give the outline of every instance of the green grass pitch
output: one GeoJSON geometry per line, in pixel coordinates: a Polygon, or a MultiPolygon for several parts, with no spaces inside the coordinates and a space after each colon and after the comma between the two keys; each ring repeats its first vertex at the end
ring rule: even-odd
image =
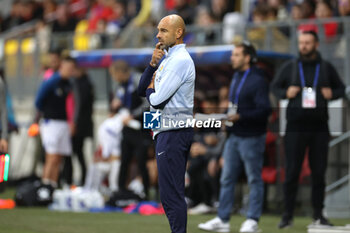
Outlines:
{"type": "MultiPolygon", "coordinates": [[[[55,212],[51,211],[46,208],[16,208],[12,210],[0,210],[0,232],[3,233],[170,233],[170,231],[167,220],[165,216],[142,216],[135,214],[111,213],[85,213],[55,212]]],[[[312,220],[308,217],[297,217],[294,221],[294,227],[289,229],[279,230],[276,227],[280,219],[280,216],[263,215],[260,221],[260,227],[264,233],[295,233],[308,232],[306,227],[312,220]]],[[[202,215],[198,216],[189,216],[188,221],[188,233],[204,233],[197,228],[198,223],[211,219],[215,215],[202,215]]],[[[231,219],[231,232],[238,232],[240,225],[244,220],[243,216],[233,215],[231,219]]],[[[337,225],[344,225],[350,222],[348,219],[331,219],[337,225]]],[[[6,198],[13,197],[13,190],[0,194],[0,198],[6,198]]]]}

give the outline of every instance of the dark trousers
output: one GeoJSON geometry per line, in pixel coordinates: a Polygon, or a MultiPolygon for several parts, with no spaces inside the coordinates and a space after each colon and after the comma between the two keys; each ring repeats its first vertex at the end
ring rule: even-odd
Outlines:
{"type": "Polygon", "coordinates": [[[190,148],[193,138],[193,128],[184,129],[162,132],[156,135],[156,157],[158,169],[158,178],[160,198],[171,228],[171,233],[186,233],[187,223],[187,205],[185,199],[185,186],[184,184],[187,160],[190,148]]]}
{"type": "MultiPolygon", "coordinates": [[[[78,159],[81,170],[81,175],[80,184],[83,185],[85,181],[86,175],[86,166],[84,157],[83,148],[85,137],[86,136],[78,136],[78,135],[72,137],[72,143],[73,155],[76,155],[78,159]]],[[[72,183],[73,170],[72,163],[72,156],[68,156],[64,158],[64,167],[62,173],[63,178],[67,184],[71,185],[72,183]]]]}
{"type": "Polygon", "coordinates": [[[138,169],[143,181],[144,191],[147,197],[148,194],[149,182],[149,177],[148,170],[146,166],[148,156],[147,151],[149,144],[150,146],[151,140],[149,134],[150,133],[145,131],[135,130],[124,126],[123,133],[123,137],[121,145],[122,152],[121,159],[121,164],[119,178],[119,189],[126,189],[126,185],[128,176],[129,167],[133,157],[135,156],[137,160],[138,169]]]}
{"type": "Polygon", "coordinates": [[[297,126],[288,124],[287,127],[287,131],[285,137],[286,170],[286,179],[284,185],[284,195],[285,213],[286,217],[292,218],[295,205],[299,178],[306,150],[306,148],[309,148],[309,165],[311,170],[312,190],[311,194],[312,206],[314,210],[314,218],[318,217],[322,214],[322,210],[324,206],[325,182],[325,177],[327,165],[328,151],[329,133],[327,124],[316,127],[309,131],[307,129],[297,126]]]}
{"type": "Polygon", "coordinates": [[[195,206],[201,203],[205,203],[207,205],[211,206],[214,193],[215,181],[215,177],[210,177],[207,169],[209,160],[203,156],[198,156],[194,158],[190,158],[190,165],[187,170],[190,178],[190,184],[188,188],[188,192],[187,196],[193,201],[193,205],[195,206]]]}

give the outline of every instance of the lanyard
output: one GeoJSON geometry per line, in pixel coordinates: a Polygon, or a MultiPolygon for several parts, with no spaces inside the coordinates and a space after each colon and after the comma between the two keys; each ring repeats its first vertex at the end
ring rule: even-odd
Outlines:
{"type": "MultiPolygon", "coordinates": [[[[302,64],[303,63],[299,62],[299,71],[301,83],[301,85],[303,88],[307,85],[305,85],[305,80],[302,64]]],[[[315,75],[313,83],[313,87],[316,88],[317,86],[319,76],[320,64],[317,64],[316,68],[315,75]]]]}
{"type": "MultiPolygon", "coordinates": [[[[250,72],[250,69],[246,70],[237,88],[234,100],[234,104],[238,105],[238,101],[239,95],[243,86],[244,83],[247,77],[249,72],[250,72]]],[[[233,97],[233,93],[235,84],[238,77],[238,71],[234,76],[230,89],[229,98],[231,101],[233,97]]]]}

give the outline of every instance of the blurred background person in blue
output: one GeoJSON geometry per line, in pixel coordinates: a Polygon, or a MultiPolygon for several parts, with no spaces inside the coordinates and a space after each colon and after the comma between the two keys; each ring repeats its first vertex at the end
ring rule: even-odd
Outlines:
{"type": "Polygon", "coordinates": [[[71,144],[70,129],[67,121],[66,102],[67,97],[71,91],[71,85],[69,81],[69,78],[73,77],[76,67],[76,62],[73,58],[67,57],[62,60],[58,73],[57,71],[49,80],[43,82],[38,91],[35,102],[35,105],[38,110],[42,112],[43,119],[41,120],[40,127],[40,131],[44,148],[46,153],[45,160],[44,171],[43,169],[42,180],[43,184],[52,186],[53,188],[57,188],[58,177],[60,172],[62,157],[65,156],[71,156],[72,151],[71,144]]]}
{"type": "Polygon", "coordinates": [[[239,176],[244,168],[250,189],[249,198],[249,205],[245,222],[241,225],[240,232],[254,232],[258,231],[258,222],[262,213],[264,190],[264,185],[261,174],[263,165],[266,135],[267,123],[268,117],[270,113],[269,88],[262,71],[254,66],[257,61],[257,57],[255,49],[248,41],[244,41],[236,46],[232,52],[231,61],[235,73],[231,82],[229,95],[228,120],[227,128],[228,136],[226,140],[222,156],[224,160],[224,164],[220,179],[220,189],[218,213],[214,219],[198,225],[201,230],[211,231],[230,232],[230,226],[229,222],[232,208],[234,203],[234,191],[239,176]]]}

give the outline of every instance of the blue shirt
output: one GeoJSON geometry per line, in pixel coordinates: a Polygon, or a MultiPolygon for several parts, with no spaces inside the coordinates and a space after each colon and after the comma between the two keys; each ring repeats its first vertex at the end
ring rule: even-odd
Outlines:
{"type": "MultiPolygon", "coordinates": [[[[268,117],[271,112],[269,97],[269,90],[267,81],[264,78],[263,72],[255,67],[251,67],[246,79],[239,93],[238,100],[238,107],[237,112],[240,116],[240,119],[231,127],[227,127],[228,132],[230,132],[238,136],[247,137],[254,136],[258,136],[266,133],[268,117]]],[[[233,92],[230,101],[233,102],[236,95],[239,84],[243,78],[245,71],[239,72],[234,74],[232,82],[236,79],[233,88],[233,92]]]]}
{"type": "MultiPolygon", "coordinates": [[[[146,93],[147,99],[151,106],[151,111],[155,111],[157,109],[162,109],[162,121],[166,122],[183,120],[185,121],[193,119],[194,92],[195,80],[195,69],[194,62],[185,48],[185,44],[178,44],[169,49],[160,65],[156,71],[154,85],[154,89],[147,89],[146,93]]],[[[166,131],[180,128],[180,126],[167,125],[170,127],[163,127],[158,130],[154,130],[154,136],[161,131],[166,131]]]]}
{"type": "Polygon", "coordinates": [[[40,87],[36,97],[35,103],[36,107],[39,111],[43,112],[43,117],[47,119],[65,120],[67,119],[66,112],[66,98],[71,90],[71,86],[69,80],[65,80],[61,78],[60,74],[56,71],[50,79],[43,81],[40,87]]]}

